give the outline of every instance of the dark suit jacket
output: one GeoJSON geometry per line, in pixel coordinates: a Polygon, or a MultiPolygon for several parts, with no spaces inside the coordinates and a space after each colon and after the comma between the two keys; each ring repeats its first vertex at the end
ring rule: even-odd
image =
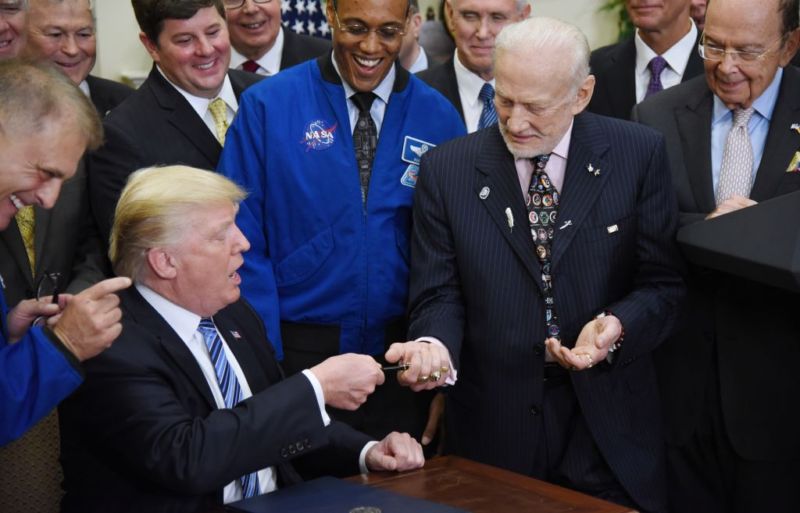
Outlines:
{"type": "Polygon", "coordinates": [[[104,117],[107,113],[118,105],[135,91],[131,88],[118,82],[98,77],[89,74],[86,79],[90,92],[91,99],[101,117],[104,117]]]}
{"type": "MultiPolygon", "coordinates": [[[[686,330],[661,348],[657,356],[671,442],[682,444],[694,432],[703,407],[708,376],[718,369],[722,411],[730,441],[737,452],[746,459],[800,459],[800,440],[796,435],[800,427],[800,412],[794,403],[785,399],[787,391],[800,390],[800,376],[794,363],[800,360],[800,317],[792,313],[800,310],[800,296],[744,280],[694,268],[690,283],[689,321],[686,330]]],[[[634,110],[635,119],[665,133],[682,225],[702,221],[715,207],[711,170],[711,123],[713,96],[702,76],[641,102],[634,110]]],[[[789,127],[800,120],[800,70],[789,65],[785,70],[762,157],[750,198],[759,201],[800,190],[800,174],[785,172],[795,152],[800,150],[800,135],[789,127]]]]}
{"type": "MultiPolygon", "coordinates": [[[[89,188],[92,210],[104,241],[107,243],[118,197],[130,174],[140,168],[157,165],[183,164],[204,169],[215,170],[221,151],[221,145],[185,99],[154,67],[146,80],[132,95],[109,114],[104,121],[106,143],[98,150],[90,154],[88,161],[89,188]]],[[[232,70],[228,73],[237,99],[245,88],[263,78],[254,74],[232,70]]]]}
{"type": "MultiPolygon", "coordinates": [[[[36,284],[44,272],[59,272],[69,292],[77,292],[102,279],[108,272],[104,248],[90,211],[84,158],[78,165],[75,176],[63,185],[58,199],[52,210],[34,207],[36,224],[34,246],[36,258],[36,271],[32,274],[17,223],[14,219],[0,235],[0,274],[4,280],[6,302],[13,307],[23,299],[34,297],[36,284]]],[[[89,75],[87,79],[89,86],[91,99],[101,117],[108,110],[114,107],[133,91],[124,85],[89,75]]]]}
{"type": "Polygon", "coordinates": [[[417,73],[419,78],[438,91],[453,104],[461,117],[462,121],[465,119],[459,93],[457,80],[454,67],[454,57],[452,57],[442,64],[417,73]]]}
{"type": "MultiPolygon", "coordinates": [[[[458,370],[459,380],[448,395],[448,449],[466,457],[532,475],[534,453],[542,437],[543,372],[546,331],[540,266],[527,224],[527,213],[513,161],[496,127],[491,127],[432,149],[422,159],[414,206],[410,283],[411,339],[425,335],[439,338],[448,348],[458,370]],[[510,229],[506,209],[512,212],[515,226],[510,229]]],[[[612,365],[602,363],[587,371],[569,374],[584,417],[601,452],[626,491],[647,511],[665,511],[663,459],[656,381],[650,354],[670,330],[684,288],[675,264],[680,260],[673,239],[677,221],[663,142],[659,135],[626,122],[583,113],[575,117],[552,254],[555,297],[564,344],[572,347],[581,328],[597,314],[609,309],[623,322],[626,340],[612,365]],[[586,170],[590,164],[601,172],[597,177],[586,170]]]]}
{"type": "MultiPolygon", "coordinates": [[[[279,485],[290,485],[301,479],[289,462],[301,456],[318,459],[312,452],[333,444],[324,462],[344,474],[358,473],[358,454],[369,438],[336,421],[324,428],[311,383],[301,373],[284,380],[259,317],[242,299],[214,315],[216,325],[239,362],[254,395],[232,409],[218,410],[202,371],[187,346],[156,311],[132,288],[121,293],[123,333],[110,349],[85,363],[86,377],[84,385],[60,407],[62,447],[67,509],[76,511],[93,510],[119,511],[109,505],[128,505],[142,500],[210,497],[220,500],[223,486],[245,474],[272,465],[277,466],[279,485]]],[[[322,463],[317,468],[329,470],[322,463]]]]}
{"type": "Polygon", "coordinates": [[[284,39],[284,44],[282,53],[280,69],[283,70],[306,61],[317,57],[331,51],[331,44],[329,40],[296,33],[289,29],[283,27],[284,39]]]}
{"type": "MultiPolygon", "coordinates": [[[[591,72],[596,76],[596,85],[588,110],[595,113],[630,120],[631,110],[636,103],[635,69],[636,57],[636,50],[633,37],[622,42],[592,51],[590,62],[591,72]]],[[[682,79],[682,82],[704,73],[703,62],[694,48],[689,57],[682,79]]]]}

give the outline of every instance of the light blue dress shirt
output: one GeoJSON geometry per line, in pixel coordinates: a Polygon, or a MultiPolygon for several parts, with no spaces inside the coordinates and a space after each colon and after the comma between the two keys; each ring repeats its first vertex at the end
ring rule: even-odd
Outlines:
{"type": "MultiPolygon", "coordinates": [[[[753,151],[752,183],[754,183],[756,175],[764,150],[765,144],[777,98],[784,69],[779,68],[774,77],[772,82],[767,88],[753,103],[755,111],[748,124],[748,131],[753,151]]],[[[716,194],[719,182],[720,172],[727,136],[732,126],[733,118],[732,111],[714,94],[714,101],[711,130],[711,150],[713,187],[716,194]]]]}

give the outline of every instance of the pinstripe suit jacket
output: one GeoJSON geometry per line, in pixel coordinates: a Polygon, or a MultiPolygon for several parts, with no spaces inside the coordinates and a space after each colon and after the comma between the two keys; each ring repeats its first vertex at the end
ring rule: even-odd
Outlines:
{"type": "MultiPolygon", "coordinates": [[[[527,213],[513,161],[496,126],[444,144],[423,156],[415,199],[410,298],[411,315],[410,338],[426,335],[440,338],[448,348],[459,372],[459,381],[449,394],[447,417],[450,450],[467,457],[531,475],[533,454],[542,434],[539,413],[542,405],[545,327],[541,272],[527,224],[527,213]],[[509,227],[507,208],[513,213],[514,227],[509,227]]],[[[662,512],[665,503],[662,445],[656,384],[650,353],[672,329],[677,304],[684,292],[674,240],[677,217],[663,139],[650,129],[584,112],[575,118],[552,252],[554,291],[565,345],[572,346],[582,326],[603,310],[611,310],[625,325],[625,343],[613,364],[602,363],[587,371],[570,374],[575,392],[596,443],[622,485],[643,508],[662,512]],[[589,164],[601,172],[596,176],[586,170],[589,164]]]]}

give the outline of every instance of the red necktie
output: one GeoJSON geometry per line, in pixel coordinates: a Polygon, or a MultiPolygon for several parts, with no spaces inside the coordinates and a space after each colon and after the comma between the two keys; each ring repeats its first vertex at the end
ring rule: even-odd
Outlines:
{"type": "Polygon", "coordinates": [[[260,68],[259,64],[252,60],[246,60],[242,65],[243,70],[251,73],[255,73],[260,68]]]}

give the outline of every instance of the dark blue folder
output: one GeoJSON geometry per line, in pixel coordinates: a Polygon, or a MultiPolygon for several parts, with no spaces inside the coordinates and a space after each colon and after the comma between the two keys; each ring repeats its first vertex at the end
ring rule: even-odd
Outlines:
{"type": "Polygon", "coordinates": [[[302,483],[271,493],[229,504],[225,507],[233,511],[248,513],[348,513],[353,509],[359,507],[375,507],[380,509],[381,513],[465,513],[464,510],[402,495],[378,488],[353,483],[330,477],[324,477],[302,483]]]}

